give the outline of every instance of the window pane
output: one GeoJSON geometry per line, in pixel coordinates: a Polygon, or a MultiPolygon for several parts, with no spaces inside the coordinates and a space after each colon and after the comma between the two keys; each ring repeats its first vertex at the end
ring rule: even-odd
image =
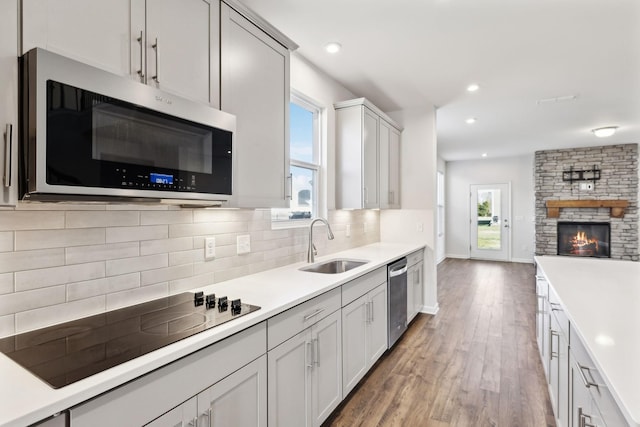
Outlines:
{"type": "Polygon", "coordinates": [[[292,102],[290,105],[290,155],[291,159],[313,163],[314,159],[314,113],[292,102]]]}
{"type": "Polygon", "coordinates": [[[315,195],[315,191],[314,178],[315,172],[310,169],[295,166],[291,166],[290,170],[292,175],[292,199],[290,205],[290,219],[300,219],[311,218],[314,211],[315,195]]]}

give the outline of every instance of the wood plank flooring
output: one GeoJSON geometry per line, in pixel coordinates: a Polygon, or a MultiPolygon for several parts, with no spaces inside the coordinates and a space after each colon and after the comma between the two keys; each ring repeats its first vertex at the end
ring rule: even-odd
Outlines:
{"type": "Polygon", "coordinates": [[[436,316],[420,314],[391,352],[384,355],[366,377],[322,426],[426,426],[430,427],[467,426],[534,427],[555,425],[535,336],[535,308],[536,304],[534,270],[533,265],[448,259],[438,266],[438,290],[440,310],[436,316]]]}

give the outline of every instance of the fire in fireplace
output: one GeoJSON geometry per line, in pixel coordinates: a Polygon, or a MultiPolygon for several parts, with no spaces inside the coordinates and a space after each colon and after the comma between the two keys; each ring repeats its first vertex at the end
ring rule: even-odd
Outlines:
{"type": "Polygon", "coordinates": [[[599,222],[558,222],[557,226],[558,246],[557,244],[558,255],[563,255],[589,257],[602,257],[606,258],[610,257],[610,224],[599,222]]]}

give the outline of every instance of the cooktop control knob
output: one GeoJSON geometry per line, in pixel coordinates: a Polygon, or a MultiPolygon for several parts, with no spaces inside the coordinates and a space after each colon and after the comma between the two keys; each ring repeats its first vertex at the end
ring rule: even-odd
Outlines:
{"type": "Polygon", "coordinates": [[[234,315],[240,314],[241,310],[241,301],[240,299],[236,299],[231,301],[231,314],[234,315]]]}
{"type": "Polygon", "coordinates": [[[226,296],[218,298],[218,308],[219,312],[227,311],[228,307],[228,300],[226,296]]]}
{"type": "Polygon", "coordinates": [[[209,294],[211,295],[206,295],[206,307],[207,309],[211,309],[215,307],[215,300],[216,302],[215,294],[209,294]]]}
{"type": "Polygon", "coordinates": [[[204,294],[201,290],[200,292],[196,292],[194,295],[194,306],[200,306],[204,304],[204,294]]]}

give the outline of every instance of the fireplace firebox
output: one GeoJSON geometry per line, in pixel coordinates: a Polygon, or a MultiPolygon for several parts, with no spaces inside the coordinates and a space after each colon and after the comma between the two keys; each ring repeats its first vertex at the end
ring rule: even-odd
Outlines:
{"type": "Polygon", "coordinates": [[[557,244],[558,255],[590,257],[610,258],[610,224],[605,222],[558,222],[557,226],[558,246],[557,244]]]}

